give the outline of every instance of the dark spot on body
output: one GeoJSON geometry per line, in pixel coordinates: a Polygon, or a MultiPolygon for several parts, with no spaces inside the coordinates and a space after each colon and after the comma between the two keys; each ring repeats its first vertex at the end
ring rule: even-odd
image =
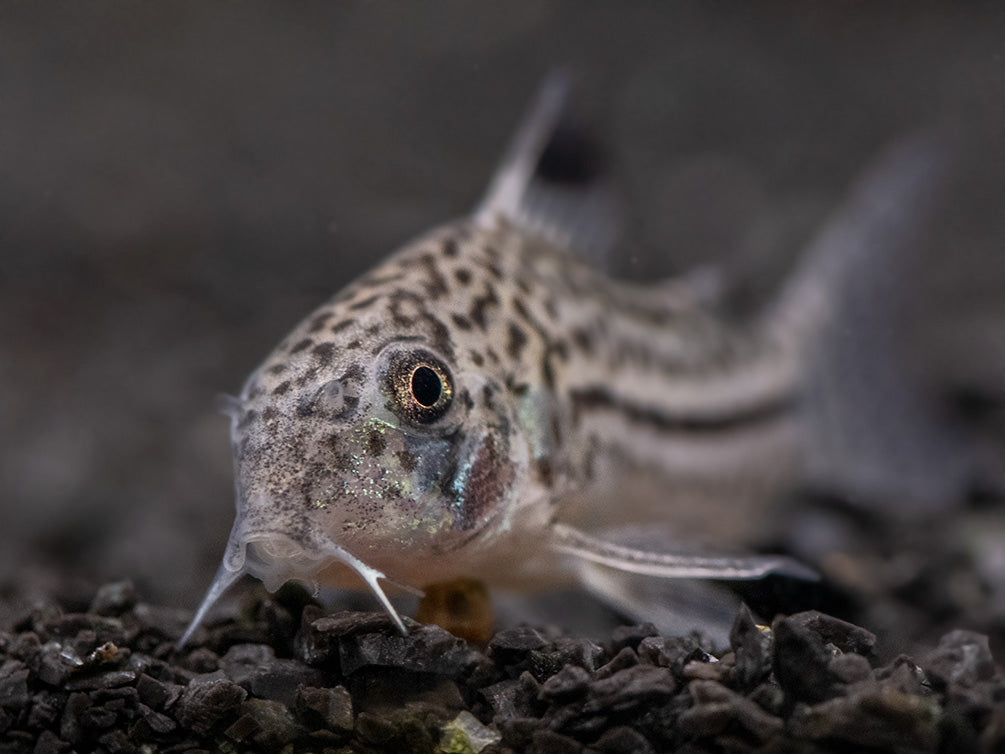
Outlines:
{"type": "Polygon", "coordinates": [[[477,324],[480,329],[485,330],[487,326],[487,322],[486,311],[488,307],[498,305],[499,302],[494,287],[490,284],[486,282],[484,294],[475,298],[472,303],[469,313],[469,317],[477,324]]]}
{"type": "Polygon", "coordinates": [[[349,454],[343,452],[344,440],[344,436],[339,433],[334,433],[326,437],[323,444],[327,447],[329,454],[329,462],[332,467],[339,469],[343,469],[348,468],[352,460],[349,454]]]}
{"type": "Polygon", "coordinates": [[[495,411],[494,394],[495,393],[494,388],[490,385],[487,384],[483,386],[482,393],[482,401],[484,406],[491,411],[495,411]]]}
{"type": "Polygon", "coordinates": [[[506,348],[507,353],[512,359],[517,360],[521,357],[522,352],[528,342],[526,333],[516,324],[511,322],[508,329],[508,338],[506,348]]]}
{"type": "Polygon", "coordinates": [[[441,321],[431,314],[426,314],[425,319],[428,324],[430,331],[431,344],[445,356],[448,360],[453,360],[454,356],[454,351],[449,329],[441,321]]]}
{"type": "Polygon", "coordinates": [[[274,375],[278,375],[283,373],[287,368],[285,364],[279,363],[273,365],[267,370],[269,374],[274,375]]]}
{"type": "Polygon", "coordinates": [[[382,454],[386,447],[386,440],[382,432],[376,429],[371,429],[368,434],[365,443],[365,449],[367,454],[375,456],[382,454]]]}
{"type": "Polygon", "coordinates": [[[370,307],[380,297],[377,295],[373,295],[349,305],[349,310],[361,310],[370,307]]]}
{"type": "Polygon", "coordinates": [[[530,284],[525,277],[520,276],[516,278],[516,284],[518,289],[524,294],[530,294],[531,290],[530,284]]]}
{"type": "Polygon", "coordinates": [[[446,281],[437,266],[435,257],[431,254],[423,254],[418,260],[425,272],[426,278],[423,284],[425,292],[430,299],[435,301],[448,293],[448,287],[446,281]]]}
{"type": "Polygon", "coordinates": [[[522,298],[518,297],[514,297],[512,301],[512,306],[518,315],[533,327],[536,324],[534,320],[522,298]]]}
{"type": "Polygon", "coordinates": [[[354,339],[346,344],[345,343],[344,350],[354,350],[359,348],[363,343],[358,339],[354,339]]]}
{"type": "Polygon", "coordinates": [[[312,416],[315,411],[315,405],[313,399],[302,399],[297,402],[296,411],[296,416],[299,418],[306,418],[312,416]]]}
{"type": "MultiPolygon", "coordinates": [[[[504,275],[499,266],[495,262],[490,259],[486,260],[478,260],[478,263],[488,271],[492,277],[493,277],[498,281],[503,281],[504,275]]],[[[490,250],[486,249],[486,253],[490,250]]]]}
{"type": "Polygon", "coordinates": [[[453,274],[458,283],[463,285],[467,285],[471,282],[472,276],[470,270],[462,267],[454,270],[453,274]]]}
{"type": "Polygon", "coordinates": [[[471,320],[460,314],[455,313],[451,315],[452,320],[457,327],[463,330],[471,330],[473,326],[471,320]]]}
{"type": "Polygon", "coordinates": [[[334,315],[329,311],[327,312],[323,312],[315,316],[311,321],[308,328],[308,333],[314,333],[322,329],[328,320],[334,315]]]}
{"type": "Polygon", "coordinates": [[[275,419],[278,415],[277,409],[273,406],[268,406],[263,410],[262,414],[262,418],[264,422],[269,422],[275,419]]]}
{"type": "Polygon", "coordinates": [[[552,320],[557,320],[559,317],[557,302],[555,298],[549,297],[545,299],[544,304],[545,310],[552,320]]]}
{"type": "Polygon", "coordinates": [[[406,450],[399,450],[394,453],[403,471],[407,473],[412,473],[417,466],[418,460],[415,454],[406,450]]]}
{"type": "Polygon", "coordinates": [[[470,351],[469,355],[472,362],[475,366],[480,367],[484,365],[484,357],[479,352],[475,351],[470,351]]]}
{"type": "Polygon", "coordinates": [[[456,258],[459,254],[459,250],[457,240],[453,237],[448,237],[443,240],[442,248],[442,252],[445,257],[452,258],[456,258]]]}
{"type": "Polygon", "coordinates": [[[312,350],[312,354],[322,363],[328,363],[332,360],[335,350],[334,344],[330,342],[317,344],[312,350]]]}
{"type": "Polygon", "coordinates": [[[380,332],[381,327],[378,323],[373,325],[369,326],[365,329],[364,334],[369,337],[372,337],[376,335],[380,332]]]}
{"type": "Polygon", "coordinates": [[[554,470],[551,461],[547,459],[538,459],[534,461],[534,471],[538,481],[548,487],[553,486],[554,480],[554,470]]]}
{"type": "Polygon", "coordinates": [[[557,416],[553,416],[551,422],[551,427],[552,439],[555,447],[559,447],[561,444],[563,435],[561,422],[559,420],[557,416]]]}
{"type": "Polygon", "coordinates": [[[403,289],[397,289],[390,294],[389,301],[388,311],[393,321],[397,326],[405,327],[411,324],[414,320],[414,313],[410,312],[402,313],[402,303],[409,302],[414,304],[417,310],[425,311],[423,299],[415,292],[403,289]]]}
{"type": "Polygon", "coordinates": [[[290,355],[295,354],[300,352],[308,348],[314,344],[313,339],[309,338],[305,338],[300,341],[293,346],[290,350],[290,355]]]}
{"type": "Polygon", "coordinates": [[[572,338],[573,342],[581,352],[587,355],[591,355],[593,351],[593,337],[586,329],[578,328],[572,331],[572,338]]]}
{"type": "Polygon", "coordinates": [[[351,319],[345,319],[340,321],[335,324],[330,328],[330,332],[334,333],[338,333],[354,324],[355,320],[351,319]]]}
{"type": "Polygon", "coordinates": [[[542,380],[545,386],[549,389],[553,389],[555,386],[555,377],[553,368],[548,353],[542,358],[541,369],[542,380]]]}
{"type": "Polygon", "coordinates": [[[291,384],[290,380],[286,380],[272,390],[272,396],[280,396],[286,394],[290,390],[291,384]]]}
{"type": "Polygon", "coordinates": [[[302,387],[315,378],[318,371],[316,367],[313,367],[308,369],[295,380],[295,384],[299,387],[302,387]]]}
{"type": "Polygon", "coordinates": [[[529,384],[524,382],[517,383],[514,378],[511,376],[507,378],[507,388],[514,396],[523,398],[529,392],[530,388],[529,384]]]}
{"type": "Polygon", "coordinates": [[[347,368],[340,378],[343,383],[350,382],[361,382],[365,376],[365,371],[359,363],[354,363],[347,368]]]}
{"type": "Polygon", "coordinates": [[[489,359],[490,360],[497,365],[501,363],[501,361],[497,353],[490,347],[486,348],[486,353],[489,359]]]}

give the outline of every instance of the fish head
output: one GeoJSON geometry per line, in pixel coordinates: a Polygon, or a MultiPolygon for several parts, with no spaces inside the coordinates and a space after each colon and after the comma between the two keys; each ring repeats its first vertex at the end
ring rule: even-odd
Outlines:
{"type": "Polygon", "coordinates": [[[356,286],[312,314],[254,371],[230,409],[237,514],[223,563],[229,573],[252,573],[273,590],[288,579],[343,585],[325,569],[334,561],[351,567],[333,569],[349,578],[359,562],[390,579],[416,588],[452,576],[451,563],[463,574],[468,551],[505,530],[529,473],[528,449],[518,430],[517,406],[491,397],[505,394],[501,381],[453,337],[420,296],[399,285],[393,272],[408,260],[370,278],[394,278],[392,282],[356,286]]]}

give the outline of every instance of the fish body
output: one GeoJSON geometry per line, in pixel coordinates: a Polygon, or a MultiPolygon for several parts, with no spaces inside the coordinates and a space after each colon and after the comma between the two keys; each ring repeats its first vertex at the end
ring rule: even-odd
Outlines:
{"type": "MultiPolygon", "coordinates": [[[[272,590],[288,579],[345,587],[367,586],[404,631],[380,584],[385,580],[416,590],[434,583],[474,577],[492,586],[530,588],[582,580],[584,562],[627,572],[669,577],[754,578],[776,570],[807,577],[807,571],[784,557],[697,555],[668,547],[640,548],[602,533],[625,524],[652,525],[684,541],[714,531],[720,545],[748,543],[752,506],[797,478],[804,439],[800,403],[814,336],[833,313],[821,280],[840,271],[834,250],[815,250],[772,309],[747,324],[725,318],[696,276],[646,286],[612,280],[571,250],[590,227],[589,217],[535,210],[538,167],[561,114],[563,86],[553,80],[545,86],[478,212],[419,237],[312,313],[265,359],[229,405],[238,513],[220,570],[182,643],[225,589],[243,573],[255,574],[272,590]]],[[[896,181],[914,185],[898,167],[896,181]]]]}

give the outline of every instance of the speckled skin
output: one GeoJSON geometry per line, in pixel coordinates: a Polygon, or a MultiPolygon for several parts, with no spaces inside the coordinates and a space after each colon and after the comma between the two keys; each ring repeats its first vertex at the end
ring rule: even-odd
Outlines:
{"type": "MultiPolygon", "coordinates": [[[[247,380],[232,429],[240,511],[231,541],[232,567],[238,567],[244,543],[287,539],[299,558],[270,558],[260,552],[248,569],[274,586],[290,577],[317,579],[317,564],[309,554],[327,537],[394,581],[417,586],[472,575],[492,584],[567,579],[561,557],[547,547],[548,527],[568,501],[594,486],[608,492],[612,469],[602,459],[663,466],[662,476],[684,473],[681,462],[667,466],[683,439],[685,456],[694,439],[730,433],[747,422],[772,425],[785,413],[791,384],[770,350],[724,324],[682,286],[637,287],[616,283],[501,218],[492,228],[461,220],[407,246],[305,319],[247,380]],[[443,364],[453,380],[453,399],[444,416],[426,425],[412,420],[390,383],[396,354],[426,352],[443,364]],[[640,433],[663,437],[663,447],[639,453],[640,433]],[[731,385],[738,370],[748,374],[742,395],[731,385]]],[[[342,567],[327,571],[324,582],[344,583],[342,567]]]]}
{"type": "Polygon", "coordinates": [[[221,593],[244,572],[257,576],[272,590],[292,577],[318,585],[369,587],[402,631],[406,629],[378,583],[385,579],[413,589],[462,578],[524,588],[580,580],[620,601],[621,593],[583,563],[664,578],[756,578],[776,570],[806,578],[807,570],[782,557],[695,555],[689,544],[704,540],[722,546],[751,544],[762,502],[801,473],[806,424],[800,402],[819,338],[836,311],[834,290],[907,221],[930,160],[924,143],[895,152],[854,192],[847,208],[821,235],[772,306],[749,323],[736,323],[719,314],[700,275],[647,286],[611,281],[553,240],[575,241],[582,211],[573,225],[535,209],[534,172],[559,113],[561,85],[547,84],[478,212],[416,239],[301,322],[252,375],[230,405],[238,513],[220,569],[183,642],[221,593]],[[642,544],[600,534],[628,524],[644,524],[642,544]]]}

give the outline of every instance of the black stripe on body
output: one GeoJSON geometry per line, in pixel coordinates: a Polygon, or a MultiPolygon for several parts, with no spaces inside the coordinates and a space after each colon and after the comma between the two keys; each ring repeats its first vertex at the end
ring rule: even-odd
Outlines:
{"type": "Polygon", "coordinates": [[[609,409],[622,414],[631,421],[650,426],[662,431],[685,433],[716,433],[748,428],[753,425],[775,421],[794,412],[797,403],[795,395],[785,395],[771,401],[752,406],[727,414],[667,414],[646,406],[637,405],[616,396],[603,388],[593,387],[571,391],[571,398],[575,415],[593,409],[609,409]]]}

